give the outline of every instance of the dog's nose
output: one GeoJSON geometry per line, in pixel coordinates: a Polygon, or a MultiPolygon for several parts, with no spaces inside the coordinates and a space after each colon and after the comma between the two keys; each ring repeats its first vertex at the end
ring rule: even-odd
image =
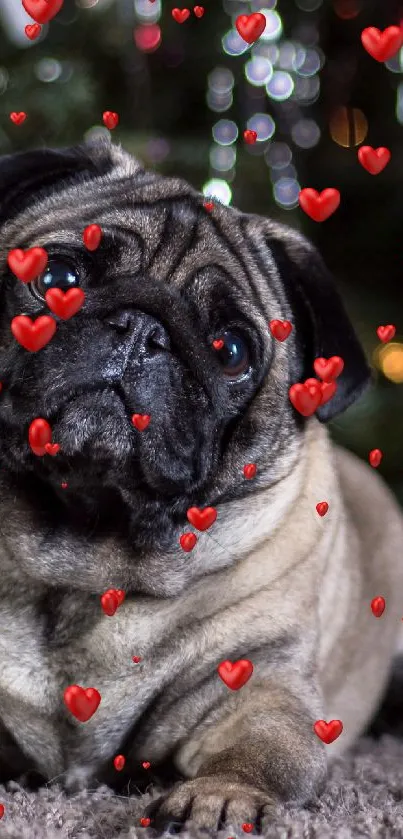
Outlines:
{"type": "Polygon", "coordinates": [[[107,317],[106,322],[111,327],[119,334],[128,336],[136,333],[143,346],[150,351],[158,349],[166,350],[170,350],[170,343],[169,336],[162,324],[150,315],[130,310],[121,310],[107,317]]]}

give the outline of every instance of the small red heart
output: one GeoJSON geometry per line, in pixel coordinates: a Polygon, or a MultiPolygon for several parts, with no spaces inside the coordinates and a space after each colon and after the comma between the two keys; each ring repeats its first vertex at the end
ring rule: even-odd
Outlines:
{"type": "Polygon", "coordinates": [[[211,213],[214,208],[214,203],[211,201],[205,201],[203,205],[206,211],[211,213]]]}
{"type": "Polygon", "coordinates": [[[103,594],[100,599],[102,608],[104,612],[107,616],[114,616],[119,604],[115,589],[110,589],[103,594]]]}
{"type": "Polygon", "coordinates": [[[85,293],[79,288],[73,288],[69,289],[65,292],[58,288],[52,288],[46,292],[45,297],[46,302],[50,310],[61,319],[67,320],[74,316],[83,306],[85,299],[85,293]]]}
{"type": "Polygon", "coordinates": [[[74,717],[81,722],[86,722],[91,718],[97,709],[101,701],[101,694],[94,688],[89,688],[85,689],[77,685],[71,685],[64,690],[64,701],[67,707],[74,717]]]}
{"type": "Polygon", "coordinates": [[[378,618],[381,617],[385,609],[386,604],[385,600],[382,596],[378,596],[373,598],[371,602],[371,609],[374,616],[378,618]]]}
{"type": "Polygon", "coordinates": [[[0,819],[3,818],[5,811],[5,807],[1,802],[0,804],[0,819]]]}
{"type": "Polygon", "coordinates": [[[127,593],[123,590],[118,590],[114,589],[118,602],[119,607],[123,602],[125,598],[126,594],[127,593]]]}
{"type": "Polygon", "coordinates": [[[324,189],[321,193],[311,188],[307,188],[300,191],[299,196],[299,203],[303,211],[316,222],[322,222],[329,218],[337,209],[340,204],[340,193],[337,189],[331,188],[324,189]]]}
{"type": "Polygon", "coordinates": [[[143,827],[148,827],[150,824],[152,819],[143,817],[143,818],[140,819],[140,825],[143,827]]]}
{"type": "Polygon", "coordinates": [[[218,351],[222,349],[224,345],[224,340],[222,339],[214,339],[212,343],[213,348],[218,351]]]}
{"type": "Polygon", "coordinates": [[[149,761],[144,761],[142,764],[142,765],[145,770],[149,769],[151,765],[149,761]]]}
{"type": "Polygon", "coordinates": [[[151,419],[151,415],[141,414],[133,414],[131,419],[132,423],[136,428],[137,430],[142,431],[147,428],[149,424],[151,419]]]}
{"type": "Polygon", "coordinates": [[[64,481],[64,482],[61,483],[61,488],[64,489],[68,488],[68,483],[64,481]]]}
{"type": "Polygon", "coordinates": [[[119,116],[116,112],[106,111],[103,114],[103,120],[104,124],[109,130],[113,130],[118,125],[119,121],[119,116]]]}
{"type": "Polygon", "coordinates": [[[248,660],[239,660],[233,663],[229,660],[225,660],[217,668],[219,675],[223,682],[232,690],[237,690],[244,686],[251,676],[253,672],[253,664],[248,660]]]}
{"type": "Polygon", "coordinates": [[[30,25],[30,24],[25,26],[25,30],[24,30],[27,37],[31,40],[35,40],[40,34],[42,30],[41,31],[41,26],[37,23],[30,25]]]}
{"type": "Polygon", "coordinates": [[[328,723],[323,720],[319,720],[313,726],[314,730],[317,735],[324,743],[329,744],[338,738],[342,732],[343,728],[343,723],[339,720],[332,720],[328,723]]]}
{"type": "Polygon", "coordinates": [[[237,30],[240,35],[247,43],[252,44],[261,36],[265,29],[266,25],[266,19],[264,15],[260,13],[255,13],[248,15],[241,15],[237,17],[235,23],[237,30]]]}
{"type": "Polygon", "coordinates": [[[44,456],[46,453],[46,446],[50,444],[52,439],[52,430],[50,425],[44,418],[36,418],[30,423],[28,434],[28,440],[32,451],[38,456],[44,456]]]}
{"type": "Polygon", "coordinates": [[[328,359],[320,357],[315,359],[313,366],[316,374],[325,382],[329,382],[335,379],[340,375],[344,368],[344,362],[342,358],[338,356],[334,356],[328,359]]]}
{"type": "Polygon", "coordinates": [[[132,661],[137,664],[137,663],[141,662],[142,658],[138,656],[132,656],[132,661]]]}
{"type": "Polygon", "coordinates": [[[254,827],[255,826],[251,823],[243,823],[242,826],[242,830],[247,833],[251,833],[254,827]]]}
{"type": "Polygon", "coordinates": [[[328,503],[326,502],[319,502],[316,506],[317,513],[322,517],[325,516],[328,511],[329,507],[328,503]]]}
{"type": "Polygon", "coordinates": [[[114,759],[114,765],[116,770],[119,771],[123,770],[126,761],[124,756],[122,755],[116,755],[114,759]]]}
{"type": "Polygon", "coordinates": [[[292,324],[288,321],[272,320],[269,324],[270,331],[274,338],[281,342],[285,340],[290,335],[292,328],[292,324]]]}
{"type": "Polygon", "coordinates": [[[40,24],[44,24],[50,21],[59,12],[63,5],[63,0],[22,0],[22,5],[30,17],[40,24]]]}
{"type": "Polygon", "coordinates": [[[401,28],[397,26],[391,26],[386,28],[383,32],[375,27],[369,27],[364,29],[361,34],[361,41],[366,51],[376,60],[383,63],[393,56],[402,45],[403,35],[401,28]]]}
{"type": "Polygon", "coordinates": [[[197,536],[192,533],[188,532],[180,535],[180,544],[182,548],[185,552],[190,552],[195,546],[197,542],[197,536]]]}
{"type": "Polygon", "coordinates": [[[377,329],[377,335],[380,341],[385,343],[393,339],[395,335],[396,331],[396,326],[389,324],[391,325],[379,326],[377,329]]]}
{"type": "Polygon", "coordinates": [[[181,24],[185,22],[189,17],[190,13],[189,9],[186,8],[182,9],[174,8],[172,11],[172,16],[177,23],[181,24]]]}
{"type": "Polygon", "coordinates": [[[243,134],[245,142],[248,144],[252,144],[256,143],[257,137],[257,132],[249,129],[246,129],[243,134]]]}
{"type": "Polygon", "coordinates": [[[11,112],[10,115],[10,119],[14,124],[19,125],[23,123],[26,119],[28,115],[24,112],[11,112]]]}
{"type": "Polygon", "coordinates": [[[201,6],[195,6],[193,9],[194,13],[196,17],[201,18],[204,14],[205,9],[201,6]]]}
{"type": "Polygon", "coordinates": [[[21,249],[16,249],[9,251],[7,259],[8,265],[11,270],[19,279],[25,283],[31,282],[45,270],[48,260],[48,254],[43,248],[35,247],[25,251],[21,249]]]}
{"type": "Polygon", "coordinates": [[[56,456],[60,449],[60,445],[56,443],[51,443],[49,442],[45,444],[45,452],[51,456],[56,456]]]}
{"type": "Polygon", "coordinates": [[[199,531],[205,531],[210,528],[217,518],[217,512],[215,508],[211,507],[207,507],[202,509],[196,507],[192,507],[187,510],[187,517],[189,522],[199,531]]]}
{"type": "Polygon", "coordinates": [[[95,251],[99,246],[102,236],[102,231],[101,227],[97,224],[91,224],[86,227],[83,232],[83,239],[84,243],[88,250],[95,251]]]}
{"type": "Polygon", "coordinates": [[[243,468],[243,472],[246,479],[252,479],[256,476],[257,468],[255,464],[249,463],[250,464],[246,464],[243,468]]]}
{"type": "Polygon", "coordinates": [[[391,154],[387,148],[381,147],[375,149],[369,146],[362,146],[358,151],[358,158],[361,165],[372,175],[376,175],[383,171],[390,160],[391,154]]]}
{"type": "Polygon", "coordinates": [[[11,330],[13,335],[20,345],[29,351],[34,352],[38,351],[48,344],[53,337],[56,331],[56,321],[49,316],[40,316],[33,322],[30,317],[24,315],[20,315],[13,318],[11,325],[11,330]]]}
{"type": "Polygon", "coordinates": [[[325,381],[321,383],[321,405],[326,404],[334,395],[337,389],[337,383],[334,381],[325,381]]]}
{"type": "Polygon", "coordinates": [[[313,415],[321,403],[322,399],[321,383],[317,380],[313,379],[309,379],[304,383],[300,383],[292,385],[289,390],[289,398],[294,408],[305,417],[313,415]]]}
{"type": "Polygon", "coordinates": [[[371,466],[375,468],[379,466],[381,462],[383,455],[382,451],[378,449],[373,449],[369,454],[369,462],[371,466]]]}

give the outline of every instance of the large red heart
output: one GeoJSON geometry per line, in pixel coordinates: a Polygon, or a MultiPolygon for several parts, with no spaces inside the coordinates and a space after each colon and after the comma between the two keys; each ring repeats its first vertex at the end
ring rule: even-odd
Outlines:
{"type": "Polygon", "coordinates": [[[131,418],[132,423],[138,431],[142,431],[147,428],[149,424],[151,419],[151,415],[141,414],[133,414],[131,418]]]}
{"type": "Polygon", "coordinates": [[[20,125],[21,124],[26,120],[27,116],[28,115],[24,112],[11,112],[10,114],[10,118],[12,122],[16,125],[20,125]]]}
{"type": "Polygon", "coordinates": [[[125,593],[123,590],[109,589],[101,596],[101,605],[104,612],[107,616],[113,616],[118,608],[121,604],[125,597],[125,593]]]}
{"type": "Polygon", "coordinates": [[[395,335],[396,331],[396,327],[391,324],[387,325],[382,325],[377,328],[377,335],[380,341],[384,343],[388,342],[388,341],[392,340],[395,335]]]}
{"type": "Polygon", "coordinates": [[[97,224],[91,224],[86,227],[83,232],[83,239],[84,243],[88,250],[92,251],[96,250],[99,246],[102,236],[102,231],[101,227],[97,224]]]}
{"type": "Polygon", "coordinates": [[[291,332],[292,328],[292,324],[288,321],[281,321],[276,319],[269,322],[269,326],[272,336],[282,343],[288,337],[291,332]]]}
{"type": "Polygon", "coordinates": [[[320,383],[321,391],[321,406],[327,403],[334,395],[337,389],[337,383],[334,381],[326,382],[328,381],[324,381],[320,383]]]}
{"type": "Polygon", "coordinates": [[[369,54],[375,59],[380,62],[385,62],[395,54],[402,44],[403,36],[402,30],[397,26],[391,26],[382,31],[374,27],[369,27],[363,30],[361,34],[361,40],[364,47],[369,54]]]}
{"type": "Polygon", "coordinates": [[[321,193],[311,188],[305,188],[299,192],[299,203],[304,212],[317,222],[323,222],[333,214],[340,205],[340,193],[337,189],[331,188],[324,189],[321,193]]]}
{"type": "Polygon", "coordinates": [[[103,114],[103,121],[105,125],[109,130],[113,130],[118,125],[119,121],[119,116],[116,112],[106,111],[103,114]]]}
{"type": "Polygon", "coordinates": [[[391,157],[390,151],[384,147],[380,147],[376,149],[369,146],[362,146],[358,151],[358,158],[360,163],[370,174],[375,175],[379,174],[387,165],[391,157]]]}
{"type": "Polygon", "coordinates": [[[317,735],[324,743],[329,744],[331,743],[339,737],[343,730],[343,723],[339,720],[332,720],[329,722],[322,720],[317,720],[314,725],[314,730],[317,735]]]}
{"type": "Polygon", "coordinates": [[[39,24],[44,24],[50,21],[59,12],[63,5],[63,0],[22,0],[23,7],[30,16],[39,24]]]}
{"type": "Polygon", "coordinates": [[[61,319],[67,320],[76,314],[80,310],[84,303],[85,299],[85,294],[80,288],[73,288],[69,289],[65,292],[58,288],[52,288],[47,291],[45,295],[45,299],[49,309],[61,319]]]}
{"type": "Polygon", "coordinates": [[[187,517],[189,522],[200,531],[205,531],[217,520],[217,512],[215,508],[211,507],[207,507],[202,509],[196,507],[192,507],[187,510],[187,517]]]}
{"type": "Polygon", "coordinates": [[[7,261],[12,272],[21,280],[25,283],[31,282],[45,270],[48,260],[47,252],[42,247],[35,247],[25,251],[18,249],[11,250],[8,254],[7,261]]]}
{"type": "Polygon", "coordinates": [[[176,22],[180,23],[181,24],[185,22],[189,17],[190,13],[189,9],[185,8],[184,9],[174,8],[172,11],[172,16],[176,22]]]}
{"type": "Polygon", "coordinates": [[[233,663],[229,660],[225,660],[217,668],[219,675],[223,682],[232,690],[237,690],[244,686],[251,676],[253,672],[253,664],[248,660],[239,660],[233,663]]]}
{"type": "Polygon", "coordinates": [[[266,19],[263,14],[256,12],[249,15],[242,15],[238,16],[235,22],[236,28],[240,35],[247,43],[252,44],[261,36],[265,29],[266,25],[266,19]]]}
{"type": "Polygon", "coordinates": [[[325,382],[329,382],[337,378],[343,370],[344,366],[344,362],[342,358],[338,356],[333,356],[328,359],[321,357],[316,358],[314,362],[314,369],[317,375],[325,382]]]}
{"type": "Polygon", "coordinates": [[[51,443],[52,437],[52,429],[49,423],[44,418],[36,418],[30,423],[28,434],[29,445],[36,456],[44,456],[47,452],[45,446],[51,443]]]}
{"type": "Polygon", "coordinates": [[[11,331],[17,341],[28,351],[35,352],[41,349],[50,342],[56,331],[56,323],[54,319],[47,315],[38,317],[34,322],[30,317],[24,315],[20,315],[13,318],[11,325],[11,331]]]}
{"type": "Polygon", "coordinates": [[[321,383],[317,380],[313,379],[309,379],[304,383],[298,383],[291,386],[289,390],[289,397],[292,404],[299,413],[306,417],[313,415],[322,402],[322,396],[321,383]]]}
{"type": "Polygon", "coordinates": [[[77,685],[71,685],[64,690],[64,702],[71,713],[81,722],[86,722],[91,718],[97,709],[101,701],[101,694],[94,688],[89,688],[85,689],[77,685]]]}

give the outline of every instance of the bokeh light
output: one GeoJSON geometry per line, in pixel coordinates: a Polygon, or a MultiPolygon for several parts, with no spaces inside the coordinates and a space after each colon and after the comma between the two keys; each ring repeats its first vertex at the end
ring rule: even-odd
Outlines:
{"type": "Polygon", "coordinates": [[[266,20],[266,26],[264,31],[260,37],[260,39],[264,42],[277,40],[282,35],[282,21],[279,14],[276,11],[265,8],[260,8],[258,12],[265,16],[266,20]]]}
{"type": "Polygon", "coordinates": [[[250,83],[255,86],[263,86],[269,82],[273,74],[273,67],[270,61],[266,58],[262,56],[252,56],[251,60],[246,63],[245,70],[245,76],[250,83]]]}
{"type": "Polygon", "coordinates": [[[210,151],[210,164],[212,168],[220,172],[229,172],[235,166],[236,160],[236,149],[232,146],[224,146],[214,145],[210,151]]]}
{"type": "Polygon", "coordinates": [[[235,122],[231,120],[221,119],[212,127],[212,134],[215,142],[222,146],[227,146],[232,144],[238,139],[238,128],[235,122]]]}
{"type": "Polygon", "coordinates": [[[296,179],[287,177],[280,177],[273,186],[273,192],[276,203],[283,208],[291,210],[297,207],[299,202],[299,193],[301,188],[296,179]]]}
{"type": "Polygon", "coordinates": [[[294,87],[294,82],[292,77],[288,72],[282,71],[275,71],[272,77],[266,86],[266,90],[269,97],[274,100],[280,102],[286,100],[292,95],[294,87]]]}
{"type": "Polygon", "coordinates": [[[330,118],[329,127],[331,137],[337,144],[345,148],[357,146],[363,142],[368,132],[368,122],[363,112],[356,108],[352,108],[340,107],[335,110],[330,118]]]}
{"type": "Polygon", "coordinates": [[[273,169],[279,170],[284,168],[289,165],[292,159],[292,149],[284,142],[278,142],[276,141],[271,144],[265,153],[265,159],[268,165],[273,169]]]}
{"type": "Polygon", "coordinates": [[[162,38],[161,30],[159,24],[151,24],[147,25],[143,25],[136,27],[133,33],[134,40],[139,50],[145,53],[153,52],[160,46],[162,38]]]}
{"type": "Polygon", "coordinates": [[[379,366],[384,376],[391,381],[397,384],[403,383],[403,344],[395,342],[393,343],[389,343],[385,346],[379,349],[377,356],[379,366]]]}
{"type": "Polygon", "coordinates": [[[294,143],[301,148],[306,149],[310,149],[317,145],[320,139],[321,135],[320,129],[317,123],[312,119],[301,119],[292,127],[291,134],[294,143]]]}
{"type": "Polygon", "coordinates": [[[257,134],[257,140],[261,142],[266,141],[272,138],[275,132],[275,123],[273,119],[270,115],[262,113],[255,113],[247,122],[247,128],[256,132],[257,134]]]}
{"type": "Polygon", "coordinates": [[[241,55],[247,51],[251,46],[241,37],[236,29],[232,29],[224,35],[222,39],[222,46],[224,53],[230,56],[236,56],[241,55]]]}
{"type": "Polygon", "coordinates": [[[203,186],[202,191],[205,197],[218,200],[222,204],[228,206],[232,198],[232,192],[228,183],[224,180],[216,178],[212,178],[203,186]]]}

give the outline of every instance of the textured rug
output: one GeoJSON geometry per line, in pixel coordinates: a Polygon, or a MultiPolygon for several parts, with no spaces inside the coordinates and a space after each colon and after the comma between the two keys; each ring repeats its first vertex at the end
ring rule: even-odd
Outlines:
{"type": "MultiPolygon", "coordinates": [[[[274,822],[263,831],[267,839],[357,839],[367,837],[378,839],[403,839],[403,666],[400,662],[396,670],[385,702],[370,732],[360,740],[351,752],[333,766],[324,795],[308,807],[279,807],[274,822]]],[[[14,782],[4,787],[0,786],[0,801],[6,808],[0,823],[0,839],[125,839],[152,839],[153,831],[139,826],[146,806],[159,792],[152,784],[144,795],[138,796],[133,789],[130,796],[116,795],[106,787],[66,797],[57,785],[42,788],[39,792],[29,792],[14,782]]],[[[234,825],[219,835],[224,839],[228,837],[247,837],[240,825],[234,825]]],[[[190,829],[182,833],[183,839],[196,839],[197,833],[190,829]]]]}

